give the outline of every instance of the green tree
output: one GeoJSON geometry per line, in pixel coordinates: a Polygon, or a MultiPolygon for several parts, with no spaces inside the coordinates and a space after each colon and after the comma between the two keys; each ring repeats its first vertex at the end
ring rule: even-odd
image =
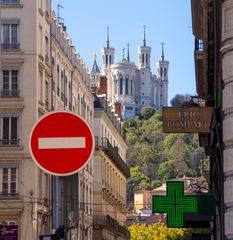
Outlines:
{"type": "Polygon", "coordinates": [[[129,227],[130,234],[131,236],[130,240],[190,240],[192,239],[191,234],[191,229],[173,228],[168,228],[162,223],[156,223],[154,224],[148,224],[150,225],[142,224],[134,224],[130,226],[129,227]]]}
{"type": "Polygon", "coordinates": [[[155,111],[155,109],[151,107],[146,106],[142,108],[140,113],[141,115],[144,119],[148,119],[152,116],[154,115],[155,111]]]}
{"type": "Polygon", "coordinates": [[[127,161],[131,168],[131,176],[128,180],[128,201],[133,203],[133,192],[137,190],[148,189],[152,189],[156,187],[158,182],[162,183],[163,181],[185,175],[191,177],[200,177],[202,172],[201,167],[204,158],[203,149],[199,145],[198,134],[184,134],[178,133],[164,134],[162,131],[162,111],[155,111],[152,116],[147,114],[147,110],[150,114],[155,110],[145,107],[143,115],[148,117],[136,117],[125,122],[127,144],[129,148],[127,156],[127,161]]]}

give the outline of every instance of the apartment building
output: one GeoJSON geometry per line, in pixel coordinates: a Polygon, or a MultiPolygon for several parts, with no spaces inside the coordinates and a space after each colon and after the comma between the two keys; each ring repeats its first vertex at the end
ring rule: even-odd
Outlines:
{"type": "Polygon", "coordinates": [[[106,106],[106,100],[104,97],[102,100],[96,97],[94,104],[94,132],[96,140],[96,146],[94,154],[94,198],[93,207],[94,211],[93,216],[93,240],[99,240],[103,239],[114,240],[125,240],[131,238],[126,226],[126,187],[127,179],[130,175],[130,169],[126,162],[126,156],[127,146],[124,137],[124,131],[121,119],[111,111],[111,108],[106,106]]]}
{"type": "Polygon", "coordinates": [[[2,0],[0,7],[1,46],[0,61],[1,65],[0,86],[1,90],[0,107],[0,224],[13,232],[17,239],[37,239],[39,232],[46,232],[50,230],[50,225],[51,197],[50,193],[51,185],[50,176],[39,169],[32,160],[29,153],[28,142],[30,132],[33,126],[42,114],[47,112],[44,102],[40,101],[39,88],[40,71],[41,69],[45,77],[50,76],[50,65],[45,63],[45,58],[46,54],[45,49],[46,45],[43,40],[43,48],[40,49],[41,43],[39,43],[40,26],[43,26],[43,30],[44,34],[50,34],[50,2],[47,0],[45,5],[41,5],[41,1],[11,0],[2,0]]]}
{"type": "Polygon", "coordinates": [[[215,196],[216,202],[216,215],[213,221],[213,235],[212,239],[223,240],[233,239],[233,191],[233,144],[232,146],[233,139],[233,120],[232,116],[233,110],[232,92],[233,72],[232,61],[233,63],[233,30],[233,0],[191,0],[192,12],[193,33],[195,37],[195,49],[194,54],[195,60],[196,82],[198,96],[206,101],[206,106],[212,106],[214,111],[210,128],[211,130],[209,134],[199,134],[200,142],[205,148],[206,152],[209,156],[210,161],[208,170],[210,191],[215,196]]]}
{"type": "MultiPolygon", "coordinates": [[[[51,22],[51,84],[45,82],[45,103],[50,110],[64,110],[71,111],[78,114],[84,118],[90,126],[93,126],[93,115],[94,111],[93,106],[94,97],[87,87],[87,83],[89,82],[89,73],[79,54],[75,52],[75,49],[72,44],[71,39],[68,38],[64,24],[60,23],[52,11],[51,22]]],[[[92,239],[92,221],[93,209],[92,205],[93,199],[93,160],[92,158],[84,169],[78,173],[67,177],[53,177],[53,195],[56,196],[53,207],[55,210],[53,213],[53,228],[57,228],[59,225],[63,225],[70,229],[67,232],[67,238],[72,237],[78,239],[92,239]]]]}
{"type": "Polygon", "coordinates": [[[72,111],[79,114],[92,126],[94,113],[93,106],[94,98],[86,86],[89,77],[88,70],[79,55],[75,50],[63,24],[59,23],[51,9],[51,0],[0,0],[0,7],[1,48],[0,57],[0,91],[1,95],[0,102],[0,226],[11,231],[14,239],[34,240],[40,235],[50,233],[61,224],[66,227],[65,239],[92,239],[92,217],[93,211],[92,207],[93,195],[93,160],[78,174],[67,177],[53,177],[40,170],[32,160],[29,152],[28,141],[31,129],[39,118],[50,111],[59,110],[72,111]]]}

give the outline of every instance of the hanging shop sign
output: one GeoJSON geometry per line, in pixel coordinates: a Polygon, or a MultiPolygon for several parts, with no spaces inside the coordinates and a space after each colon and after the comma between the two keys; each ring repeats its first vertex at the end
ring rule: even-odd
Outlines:
{"type": "Polygon", "coordinates": [[[16,225],[0,225],[0,239],[3,240],[18,240],[18,226],[16,225]]]}
{"type": "Polygon", "coordinates": [[[176,108],[170,107],[167,107],[163,108],[163,132],[166,133],[208,133],[210,132],[210,128],[213,111],[213,107],[182,107],[176,108]]]}

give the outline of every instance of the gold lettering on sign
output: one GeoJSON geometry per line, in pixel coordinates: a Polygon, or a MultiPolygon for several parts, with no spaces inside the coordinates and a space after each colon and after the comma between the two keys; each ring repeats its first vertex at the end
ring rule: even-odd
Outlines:
{"type": "Polygon", "coordinates": [[[170,133],[168,132],[180,133],[184,132],[191,133],[208,133],[210,130],[211,121],[213,109],[210,107],[201,107],[179,108],[172,108],[168,107],[163,109],[163,132],[165,132],[170,133]]]}

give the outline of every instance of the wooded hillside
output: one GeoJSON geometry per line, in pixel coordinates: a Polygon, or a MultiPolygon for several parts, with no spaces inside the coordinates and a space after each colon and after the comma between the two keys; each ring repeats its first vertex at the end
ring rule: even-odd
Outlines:
{"type": "Polygon", "coordinates": [[[203,149],[199,146],[197,134],[164,134],[162,131],[162,115],[161,111],[156,111],[150,107],[146,107],[141,110],[141,115],[125,122],[125,126],[127,131],[127,141],[129,148],[127,160],[131,168],[131,176],[128,180],[128,202],[132,202],[133,198],[133,192],[142,189],[152,189],[157,187],[164,181],[178,177],[186,176],[199,178],[202,174],[201,169],[201,164],[204,156],[203,149]]]}

